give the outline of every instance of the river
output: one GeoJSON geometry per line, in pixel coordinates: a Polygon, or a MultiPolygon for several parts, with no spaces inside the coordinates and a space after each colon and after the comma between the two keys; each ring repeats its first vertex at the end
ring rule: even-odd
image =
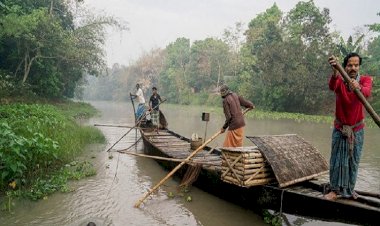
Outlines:
{"type": "MultiPolygon", "coordinates": [[[[98,225],[203,225],[207,226],[232,225],[240,226],[249,225],[266,225],[262,218],[257,214],[251,211],[227,202],[193,187],[188,195],[192,196],[192,202],[187,202],[176,190],[177,181],[171,179],[166,182],[153,197],[138,209],[133,207],[136,201],[140,199],[148,190],[162,179],[167,173],[154,160],[105,151],[130,129],[126,128],[105,127],[99,127],[105,135],[108,141],[107,145],[90,145],[80,158],[91,161],[97,169],[97,175],[83,180],[71,182],[70,186],[75,190],[69,193],[57,193],[50,196],[46,199],[35,202],[25,200],[17,201],[11,212],[0,212],[0,225],[33,225],[46,226],[55,225],[84,226],[91,221],[98,225]],[[168,198],[169,191],[176,194],[176,198],[168,198]]],[[[296,133],[317,147],[325,158],[329,158],[331,135],[331,125],[283,120],[260,120],[248,119],[245,135],[267,135],[296,133]]],[[[365,144],[358,177],[357,189],[380,192],[380,144],[379,140],[380,132],[377,128],[373,129],[367,128],[365,136],[365,144]]],[[[202,107],[187,107],[168,105],[163,105],[161,108],[169,122],[169,128],[189,138],[193,132],[204,137],[206,123],[201,121],[202,107]]],[[[91,102],[95,107],[100,110],[102,115],[82,123],[95,124],[133,125],[134,120],[130,103],[98,102],[91,102]]],[[[292,225],[345,225],[340,223],[318,221],[305,218],[287,215],[292,225]]],[[[213,135],[223,125],[223,117],[214,113],[210,113],[210,121],[207,125],[207,137],[213,135]]],[[[138,134],[133,130],[113,148],[116,150],[123,149],[135,143],[138,134]]],[[[216,146],[221,145],[224,135],[218,137],[210,146],[216,146]]],[[[132,149],[138,152],[142,152],[142,141],[132,149]]],[[[244,145],[251,145],[247,139],[244,145]]]]}

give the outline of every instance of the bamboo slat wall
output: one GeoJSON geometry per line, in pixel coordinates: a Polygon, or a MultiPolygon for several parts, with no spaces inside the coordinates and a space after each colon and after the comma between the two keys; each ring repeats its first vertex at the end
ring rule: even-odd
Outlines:
{"type": "Polygon", "coordinates": [[[249,187],[259,185],[264,185],[269,183],[275,181],[275,178],[272,170],[268,163],[266,162],[261,153],[255,145],[251,147],[221,148],[222,152],[222,173],[221,178],[223,181],[244,187],[249,187]]]}

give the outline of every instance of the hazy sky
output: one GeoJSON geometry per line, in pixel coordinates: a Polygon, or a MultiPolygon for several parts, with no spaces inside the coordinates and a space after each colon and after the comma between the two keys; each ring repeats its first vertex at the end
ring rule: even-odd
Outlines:
{"type": "MultiPolygon", "coordinates": [[[[125,32],[109,32],[106,47],[108,65],[110,66],[114,63],[118,63],[126,65],[136,60],[144,51],[147,52],[154,48],[165,48],[169,43],[173,42],[179,37],[185,37],[190,39],[191,41],[204,39],[208,37],[221,37],[223,30],[229,27],[233,27],[236,22],[240,22],[244,23],[246,28],[251,19],[271,6],[275,1],[282,11],[287,12],[294,7],[298,0],[199,0],[86,0],[86,5],[90,8],[122,19],[128,22],[130,30],[125,32]]],[[[375,15],[380,11],[380,0],[314,0],[315,4],[321,8],[325,7],[330,9],[333,28],[343,33],[345,37],[354,33],[355,27],[373,23],[380,23],[380,16],[375,15]]]]}

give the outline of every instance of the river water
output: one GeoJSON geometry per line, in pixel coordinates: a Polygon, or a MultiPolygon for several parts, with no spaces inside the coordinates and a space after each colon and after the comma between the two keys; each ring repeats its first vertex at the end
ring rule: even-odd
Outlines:
{"type": "MultiPolygon", "coordinates": [[[[266,225],[258,214],[227,202],[194,187],[183,198],[176,189],[178,182],[172,179],[168,180],[153,197],[149,199],[138,209],[132,206],[153,186],[159,182],[167,173],[153,160],[121,154],[112,151],[108,153],[105,151],[130,129],[126,128],[106,127],[99,127],[105,135],[108,141],[107,145],[91,145],[80,158],[91,161],[97,169],[97,175],[84,180],[76,181],[70,184],[74,191],[69,193],[57,193],[50,196],[46,199],[35,202],[24,200],[16,202],[11,212],[0,212],[0,225],[35,225],[44,226],[57,225],[84,226],[91,221],[98,225],[203,225],[207,226],[232,225],[266,225]],[[184,200],[188,194],[192,197],[191,203],[184,200]],[[170,199],[167,194],[171,192],[176,195],[170,199]]],[[[299,123],[289,120],[246,120],[247,124],[245,131],[246,135],[264,135],[287,134],[294,133],[298,134],[318,148],[326,159],[330,157],[331,125],[301,122],[299,123]]],[[[358,189],[380,192],[380,153],[379,130],[366,128],[365,141],[357,185],[358,189]]],[[[169,122],[169,128],[189,138],[193,132],[203,137],[205,133],[206,123],[201,121],[202,107],[187,107],[164,105],[161,108],[169,122]]],[[[133,125],[134,120],[130,103],[92,102],[94,106],[100,110],[102,115],[83,123],[95,124],[133,125]]],[[[340,223],[317,221],[310,219],[287,215],[292,225],[344,225],[340,223]]],[[[223,117],[212,112],[207,127],[207,138],[219,130],[223,122],[223,117]]],[[[118,150],[125,148],[135,143],[139,136],[134,129],[112,149],[118,150]]],[[[221,135],[209,146],[220,146],[225,136],[221,135]]],[[[142,141],[131,149],[142,153],[142,141]]],[[[247,139],[244,145],[251,145],[247,139]]]]}

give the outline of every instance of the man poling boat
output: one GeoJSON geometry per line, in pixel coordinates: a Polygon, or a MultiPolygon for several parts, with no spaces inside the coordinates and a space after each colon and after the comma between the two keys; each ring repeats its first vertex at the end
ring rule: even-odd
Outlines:
{"type": "Polygon", "coordinates": [[[363,104],[375,121],[380,126],[378,116],[366,100],[371,95],[372,87],[372,78],[367,75],[360,75],[359,70],[362,63],[362,58],[356,53],[350,53],[344,58],[343,67],[339,65],[335,57],[330,57],[329,62],[333,69],[333,73],[329,82],[329,89],[335,92],[336,98],[336,105],[334,127],[332,134],[332,146],[330,162],[330,185],[331,191],[324,197],[329,200],[335,200],[340,196],[344,198],[351,198],[355,199],[359,196],[354,190],[355,185],[358,172],[358,168],[361,156],[364,138],[364,117],[363,104]]]}

